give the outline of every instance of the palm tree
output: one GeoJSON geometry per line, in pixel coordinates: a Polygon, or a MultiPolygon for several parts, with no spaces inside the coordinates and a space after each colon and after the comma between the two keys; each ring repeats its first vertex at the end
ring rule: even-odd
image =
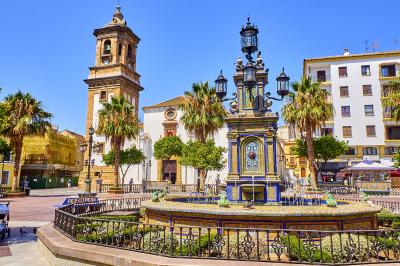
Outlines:
{"type": "Polygon", "coordinates": [[[386,98],[384,98],[383,103],[384,107],[385,107],[390,110],[391,117],[393,117],[398,123],[400,120],[400,78],[399,78],[395,80],[391,80],[389,83],[389,91],[386,98]]]}
{"type": "Polygon", "coordinates": [[[97,133],[101,135],[105,135],[106,139],[110,141],[112,149],[115,155],[114,168],[114,185],[117,187],[119,183],[119,178],[120,158],[121,150],[124,144],[125,139],[129,140],[137,137],[138,133],[138,123],[136,114],[133,106],[129,103],[127,99],[122,96],[117,97],[112,97],[110,102],[103,103],[103,108],[98,113],[99,120],[97,129],[97,133]]]}
{"type": "MultiPolygon", "coordinates": [[[[209,86],[208,82],[201,82],[192,84],[192,91],[185,91],[184,96],[184,100],[180,107],[183,112],[181,119],[185,128],[190,134],[194,135],[197,140],[202,143],[205,143],[209,137],[213,137],[216,132],[223,126],[227,113],[222,103],[217,96],[215,88],[209,86]]],[[[206,176],[206,173],[204,169],[198,169],[200,178],[200,190],[203,190],[206,176]]]]}
{"type": "Polygon", "coordinates": [[[328,101],[329,92],[321,88],[319,82],[312,82],[311,77],[303,77],[300,82],[296,82],[292,84],[294,92],[290,92],[288,96],[289,101],[282,109],[282,114],[285,121],[296,128],[301,132],[305,132],[306,133],[305,137],[307,145],[307,149],[310,173],[311,173],[311,184],[312,188],[317,188],[316,166],[314,156],[313,137],[313,133],[323,125],[325,121],[331,119],[334,113],[334,108],[332,103],[328,101]]]}
{"type": "Polygon", "coordinates": [[[19,91],[17,93],[9,95],[5,98],[4,102],[1,103],[1,113],[2,115],[0,127],[0,134],[9,139],[10,145],[15,155],[15,160],[13,178],[12,190],[16,191],[18,184],[18,179],[24,136],[42,135],[46,132],[48,127],[51,125],[49,120],[52,116],[52,114],[45,111],[41,102],[32,97],[29,93],[24,94],[23,92],[19,91]]]}

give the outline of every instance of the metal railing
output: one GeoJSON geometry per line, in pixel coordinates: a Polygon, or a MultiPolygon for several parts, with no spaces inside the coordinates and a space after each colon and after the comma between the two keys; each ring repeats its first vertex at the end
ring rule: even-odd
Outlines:
{"type": "Polygon", "coordinates": [[[124,208],[132,209],[139,208],[143,199],[135,199],[115,199],[103,202],[101,209],[94,212],[87,209],[78,214],[74,213],[76,206],[71,205],[56,210],[54,224],[55,228],[75,241],[79,242],[147,253],[161,256],[172,257],[217,259],[273,262],[333,264],[375,263],[400,262],[400,230],[357,230],[333,231],[245,228],[211,227],[167,226],[117,220],[101,219],[85,216],[89,214],[101,212],[105,210],[120,210],[124,208]]]}
{"type": "MultiPolygon", "coordinates": [[[[147,182],[144,187],[142,184],[122,184],[118,185],[118,188],[123,189],[125,193],[150,193],[159,190],[163,189],[167,189],[171,193],[190,193],[198,191],[198,185],[194,184],[170,184],[167,182],[147,182]]],[[[207,193],[218,194],[221,189],[214,184],[205,184],[205,192],[207,193]]],[[[115,187],[113,184],[102,184],[101,189],[102,193],[106,192],[115,187]]]]}
{"type": "MultiPolygon", "coordinates": [[[[124,193],[141,193],[142,191],[142,185],[140,184],[121,184],[116,188],[123,189],[124,191],[124,193]]],[[[101,191],[102,193],[107,192],[111,189],[109,188],[115,188],[115,185],[111,184],[102,184],[101,187],[101,191]]]]}

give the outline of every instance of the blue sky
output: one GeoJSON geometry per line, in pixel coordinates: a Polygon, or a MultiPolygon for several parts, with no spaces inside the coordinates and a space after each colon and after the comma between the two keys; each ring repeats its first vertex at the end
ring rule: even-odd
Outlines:
{"type": "MultiPolygon", "coordinates": [[[[221,68],[228,79],[229,95],[235,90],[232,78],[235,60],[241,55],[239,32],[248,15],[259,28],[260,48],[266,67],[270,69],[270,83],[266,89],[275,91],[275,78],[283,66],[292,81],[300,79],[303,58],[342,54],[343,48],[349,48],[351,53],[365,52],[365,40],[380,42],[377,51],[396,49],[394,39],[400,39],[398,13],[400,1],[349,1],[341,0],[323,1],[319,0],[301,1],[292,0],[282,1],[255,0],[251,1],[223,0],[120,0],[122,11],[130,27],[142,40],[139,45],[137,57],[137,71],[142,75],[141,84],[145,88],[140,97],[140,107],[150,105],[182,94],[183,90],[189,90],[193,82],[209,80],[213,82],[221,68]]],[[[94,29],[102,26],[111,20],[117,0],[59,0],[55,1],[1,0],[0,5],[0,33],[1,39],[0,84],[2,97],[17,90],[28,91],[43,102],[45,107],[55,115],[52,122],[60,127],[84,133],[87,107],[87,87],[83,80],[88,76],[88,67],[95,63],[95,39],[92,34],[94,29]]],[[[274,110],[280,110],[282,104],[274,103],[274,110]]]]}

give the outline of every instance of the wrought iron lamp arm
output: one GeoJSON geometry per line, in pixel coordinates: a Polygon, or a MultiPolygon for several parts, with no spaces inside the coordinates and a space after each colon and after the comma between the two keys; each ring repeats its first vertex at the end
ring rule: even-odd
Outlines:
{"type": "Polygon", "coordinates": [[[232,96],[232,98],[226,98],[220,100],[223,102],[228,101],[232,101],[236,99],[237,99],[237,94],[236,93],[232,93],[233,98],[232,96]]]}
{"type": "Polygon", "coordinates": [[[272,94],[269,92],[268,91],[265,95],[266,98],[271,100],[282,101],[283,99],[282,95],[281,98],[277,98],[269,96],[272,94]]]}

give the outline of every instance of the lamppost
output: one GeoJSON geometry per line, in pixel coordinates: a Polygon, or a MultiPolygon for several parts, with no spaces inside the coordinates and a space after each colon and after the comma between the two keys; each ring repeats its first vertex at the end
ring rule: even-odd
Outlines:
{"type": "MultiPolygon", "coordinates": [[[[257,79],[256,75],[259,64],[258,57],[256,64],[254,61],[252,55],[254,52],[258,51],[258,28],[250,23],[249,17],[246,26],[242,28],[240,32],[241,38],[241,43],[242,51],[248,61],[246,65],[242,67],[243,73],[243,83],[250,93],[251,97],[253,97],[252,92],[253,87],[257,84],[257,79]]],[[[282,101],[285,96],[289,94],[289,83],[290,77],[286,75],[282,67],[282,71],[276,79],[277,83],[277,94],[281,97],[279,98],[272,97],[270,92],[265,93],[264,106],[264,111],[270,111],[269,109],[272,104],[271,100],[282,101]]],[[[227,101],[231,100],[230,106],[233,113],[237,111],[238,104],[236,100],[237,96],[236,93],[233,93],[234,98],[229,99],[225,98],[227,91],[227,79],[222,74],[222,69],[220,74],[215,81],[216,92],[218,97],[221,101],[227,101]]]]}
{"type": "Polygon", "coordinates": [[[89,139],[88,143],[86,142],[80,145],[80,152],[85,153],[89,145],[88,156],[88,160],[86,161],[85,159],[85,166],[87,163],[88,168],[87,175],[86,179],[84,180],[85,184],[85,188],[84,189],[86,193],[90,193],[91,191],[91,181],[92,183],[90,172],[90,168],[94,166],[94,159],[92,162],[91,158],[92,154],[92,148],[94,152],[98,152],[98,145],[93,145],[93,140],[94,128],[91,126],[89,129],[89,139]]]}

